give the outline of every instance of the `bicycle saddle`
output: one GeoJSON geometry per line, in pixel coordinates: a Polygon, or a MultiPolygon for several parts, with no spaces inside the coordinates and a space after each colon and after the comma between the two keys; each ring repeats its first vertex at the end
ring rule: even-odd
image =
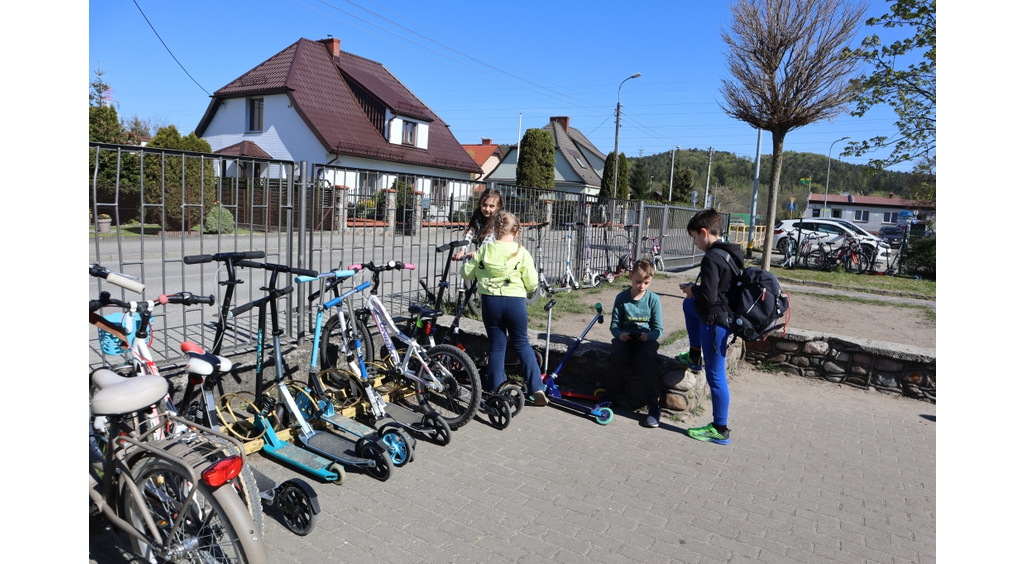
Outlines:
{"type": "Polygon", "coordinates": [[[189,342],[185,342],[181,344],[181,351],[188,355],[189,359],[186,365],[186,372],[203,376],[208,376],[212,374],[216,371],[223,373],[230,371],[233,365],[231,361],[225,357],[205,353],[204,349],[195,343],[189,342]]]}
{"type": "Polygon", "coordinates": [[[134,412],[152,405],[158,402],[165,397],[168,391],[168,382],[159,376],[147,376],[127,378],[122,378],[120,382],[112,383],[96,392],[91,398],[90,403],[91,410],[94,415],[118,415],[134,412]]]}
{"type": "Polygon", "coordinates": [[[443,311],[439,309],[431,309],[416,305],[410,305],[408,309],[409,313],[420,317],[421,318],[436,318],[443,315],[443,311]]]}

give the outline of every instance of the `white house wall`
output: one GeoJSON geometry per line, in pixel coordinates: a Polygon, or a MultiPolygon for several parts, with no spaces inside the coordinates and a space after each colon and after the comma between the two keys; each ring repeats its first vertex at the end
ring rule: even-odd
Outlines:
{"type": "Polygon", "coordinates": [[[203,138],[209,142],[213,152],[243,141],[250,141],[255,143],[275,159],[314,162],[323,162],[327,154],[323,146],[310,130],[295,110],[290,106],[291,102],[285,94],[264,96],[264,131],[253,133],[243,133],[246,127],[246,98],[234,98],[225,100],[215,114],[205,132],[203,138]]]}

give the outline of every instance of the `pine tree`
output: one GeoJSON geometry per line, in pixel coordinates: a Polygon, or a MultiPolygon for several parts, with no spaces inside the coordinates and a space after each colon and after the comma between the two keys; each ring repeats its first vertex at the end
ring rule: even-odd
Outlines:
{"type": "Polygon", "coordinates": [[[546,189],[554,189],[555,146],[553,137],[549,131],[541,129],[528,129],[521,140],[519,160],[516,171],[516,185],[546,189]]]}

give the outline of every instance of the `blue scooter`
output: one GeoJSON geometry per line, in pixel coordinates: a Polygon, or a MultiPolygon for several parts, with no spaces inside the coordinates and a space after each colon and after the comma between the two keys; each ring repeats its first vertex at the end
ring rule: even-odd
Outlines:
{"type": "Polygon", "coordinates": [[[551,299],[544,307],[548,314],[548,326],[546,340],[544,373],[542,379],[545,386],[545,392],[550,402],[584,414],[589,416],[593,416],[598,424],[605,425],[611,422],[614,416],[610,402],[601,402],[591,407],[565,399],[569,394],[582,395],[560,390],[556,383],[556,379],[575,350],[595,323],[604,323],[603,310],[601,303],[595,304],[596,314],[589,324],[569,349],[562,361],[555,371],[548,375],[548,354],[550,346],[550,331],[552,315],[552,309],[557,302],[551,299]]]}

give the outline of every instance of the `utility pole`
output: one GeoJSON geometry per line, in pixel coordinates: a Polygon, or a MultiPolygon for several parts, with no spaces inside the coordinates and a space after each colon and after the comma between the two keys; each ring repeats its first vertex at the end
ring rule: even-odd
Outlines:
{"type": "Polygon", "coordinates": [[[704,208],[709,208],[709,193],[710,181],[711,167],[714,151],[714,147],[709,147],[709,159],[707,180],[705,193],[704,204],[704,208]]]}
{"type": "MultiPolygon", "coordinates": [[[[613,171],[614,194],[617,198],[617,192],[618,188],[617,181],[619,153],[619,133],[621,109],[621,90],[623,85],[626,81],[640,77],[641,73],[637,72],[632,75],[621,82],[618,90],[616,112],[615,141],[615,146],[614,150],[615,156],[613,171]]],[[[629,192],[627,189],[627,201],[629,198],[629,192]]]]}
{"type": "Polygon", "coordinates": [[[674,158],[680,146],[676,146],[673,150],[670,169],[669,195],[668,202],[672,202],[672,194],[674,175],[674,158]]]}
{"type": "MultiPolygon", "coordinates": [[[[750,224],[748,232],[748,238],[746,254],[746,258],[751,258],[753,246],[754,231],[756,224],[756,214],[759,182],[761,155],[762,129],[758,129],[757,144],[755,163],[752,200],[750,216],[750,224]]],[[[770,241],[768,238],[768,231],[766,228],[765,235],[765,244],[770,245],[770,241]]],[[[770,253],[770,248],[766,248],[762,251],[770,253]]]]}

